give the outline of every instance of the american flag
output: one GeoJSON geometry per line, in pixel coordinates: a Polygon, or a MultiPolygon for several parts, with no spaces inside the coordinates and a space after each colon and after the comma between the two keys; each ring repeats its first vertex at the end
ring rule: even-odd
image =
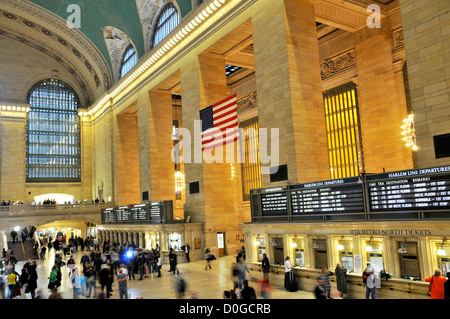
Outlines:
{"type": "Polygon", "coordinates": [[[200,111],[200,119],[202,122],[202,151],[225,145],[236,141],[239,137],[239,130],[237,116],[237,96],[235,94],[219,102],[200,111]]]}

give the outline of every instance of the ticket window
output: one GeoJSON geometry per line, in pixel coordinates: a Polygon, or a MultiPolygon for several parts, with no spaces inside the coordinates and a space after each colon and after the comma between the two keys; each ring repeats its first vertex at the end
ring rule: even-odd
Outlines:
{"type": "Polygon", "coordinates": [[[450,273],[450,244],[446,243],[446,241],[443,243],[437,243],[436,246],[437,262],[442,275],[447,277],[447,274],[450,273]]]}
{"type": "Polygon", "coordinates": [[[418,257],[418,250],[416,242],[398,242],[398,252],[400,264],[400,274],[401,278],[408,279],[414,278],[419,279],[421,278],[420,267],[420,261],[418,257]]]}
{"type": "Polygon", "coordinates": [[[354,272],[354,262],[353,249],[353,245],[352,240],[346,239],[340,239],[338,242],[337,249],[339,253],[339,260],[342,265],[342,267],[347,269],[348,272],[354,272]]]}
{"type": "Polygon", "coordinates": [[[255,237],[253,241],[253,256],[256,256],[256,258],[255,258],[257,262],[262,262],[263,256],[264,252],[265,253],[267,254],[266,249],[266,244],[264,238],[260,237],[255,237]]]}
{"type": "Polygon", "coordinates": [[[328,268],[327,247],[326,239],[318,239],[314,241],[313,246],[315,257],[315,268],[318,269],[324,268],[328,268]]]}
{"type": "Polygon", "coordinates": [[[289,244],[289,251],[288,255],[289,257],[290,255],[293,266],[304,268],[305,266],[305,258],[304,254],[305,252],[304,245],[304,241],[303,237],[293,236],[289,237],[288,236],[289,244]]]}
{"type": "Polygon", "coordinates": [[[383,248],[383,242],[380,240],[370,240],[365,242],[365,246],[366,260],[371,263],[371,265],[375,270],[375,271],[379,272],[385,269],[384,267],[383,248]]]}
{"type": "Polygon", "coordinates": [[[168,237],[169,245],[169,249],[172,248],[175,250],[180,250],[182,245],[182,241],[181,234],[179,233],[170,233],[168,237]]]}

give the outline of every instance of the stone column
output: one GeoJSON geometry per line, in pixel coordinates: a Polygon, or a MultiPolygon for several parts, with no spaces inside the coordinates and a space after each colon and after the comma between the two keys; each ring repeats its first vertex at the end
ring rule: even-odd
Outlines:
{"type": "Polygon", "coordinates": [[[358,31],[358,38],[365,39],[355,44],[355,50],[358,73],[358,96],[362,142],[364,154],[365,172],[376,173],[387,171],[391,171],[414,168],[411,149],[406,147],[401,135],[403,120],[408,116],[405,96],[403,87],[400,81],[403,81],[396,72],[399,68],[393,61],[392,32],[388,22],[384,18],[381,23],[381,29],[364,28],[358,31]]]}
{"type": "Polygon", "coordinates": [[[172,116],[172,96],[170,92],[154,89],[138,98],[138,120],[139,142],[139,169],[140,173],[139,180],[142,201],[142,192],[149,191],[149,201],[173,200],[175,205],[175,192],[174,163],[171,157],[171,152],[173,147],[172,132],[173,119],[172,116]]]}
{"type": "MultiPolygon", "coordinates": [[[[284,0],[282,1],[272,1],[265,9],[255,13],[252,19],[257,95],[258,93],[258,107],[259,127],[269,129],[274,128],[279,130],[279,165],[287,164],[288,180],[292,182],[304,182],[330,179],[322,90],[322,86],[314,6],[314,0],[284,0]]],[[[263,181],[264,187],[286,184],[286,181],[270,184],[270,175],[263,173],[263,181]]],[[[270,154],[271,145],[270,134],[266,153],[270,154]]],[[[264,167],[274,166],[274,163],[261,165],[264,167]]],[[[259,153],[265,152],[263,144],[259,153]]]]}
{"type": "Polygon", "coordinates": [[[424,0],[400,0],[400,9],[403,31],[412,108],[415,115],[415,125],[418,147],[417,157],[419,167],[428,167],[449,164],[449,157],[436,159],[433,136],[450,133],[450,109],[449,105],[450,91],[448,78],[450,63],[450,39],[449,35],[450,23],[448,16],[449,3],[445,0],[428,1],[424,0]]]}
{"type": "MultiPolygon", "coordinates": [[[[191,133],[191,164],[185,158],[186,202],[185,215],[190,215],[193,222],[205,222],[205,247],[209,247],[214,255],[218,255],[216,243],[216,233],[218,229],[225,232],[229,229],[236,229],[242,219],[239,204],[242,200],[241,191],[237,194],[233,191],[239,187],[236,180],[232,180],[231,171],[231,163],[227,163],[227,155],[231,154],[231,150],[234,149],[234,156],[229,158],[235,163],[237,152],[235,143],[225,146],[216,147],[214,151],[205,151],[202,158],[201,146],[198,150],[197,145],[201,145],[201,133],[196,131],[194,126],[196,121],[200,119],[199,111],[221,101],[227,97],[227,89],[225,69],[225,60],[221,57],[201,55],[182,68],[181,73],[181,84],[183,99],[183,127],[191,133]],[[199,182],[199,193],[190,194],[188,185],[193,182],[199,182]],[[198,139],[198,144],[193,139],[198,139]]],[[[183,135],[183,146],[189,142],[183,135]]]]}

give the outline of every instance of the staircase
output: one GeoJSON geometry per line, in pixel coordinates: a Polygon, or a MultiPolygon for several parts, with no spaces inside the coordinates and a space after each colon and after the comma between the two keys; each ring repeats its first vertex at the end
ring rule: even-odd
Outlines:
{"type": "Polygon", "coordinates": [[[22,245],[20,239],[14,245],[12,241],[8,241],[8,245],[9,249],[13,250],[14,256],[17,260],[18,261],[25,261],[29,259],[34,260],[38,259],[39,258],[37,254],[34,254],[34,250],[33,249],[35,242],[34,238],[27,238],[23,244],[23,248],[22,250],[22,245]],[[25,255],[24,253],[25,250],[25,255]]]}

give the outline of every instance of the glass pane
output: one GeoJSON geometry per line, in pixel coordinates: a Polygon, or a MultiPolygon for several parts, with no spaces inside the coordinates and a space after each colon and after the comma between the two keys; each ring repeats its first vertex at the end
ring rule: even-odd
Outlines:
{"type": "Polygon", "coordinates": [[[74,91],[67,83],[54,79],[47,79],[34,85],[28,95],[28,102],[31,106],[27,118],[26,176],[26,182],[81,182],[80,169],[80,152],[78,143],[79,137],[79,120],[77,112],[79,105],[79,101],[74,91]],[[75,173],[71,175],[67,173],[71,171],[75,173]],[[70,159],[75,159],[72,165],[70,159]]]}

